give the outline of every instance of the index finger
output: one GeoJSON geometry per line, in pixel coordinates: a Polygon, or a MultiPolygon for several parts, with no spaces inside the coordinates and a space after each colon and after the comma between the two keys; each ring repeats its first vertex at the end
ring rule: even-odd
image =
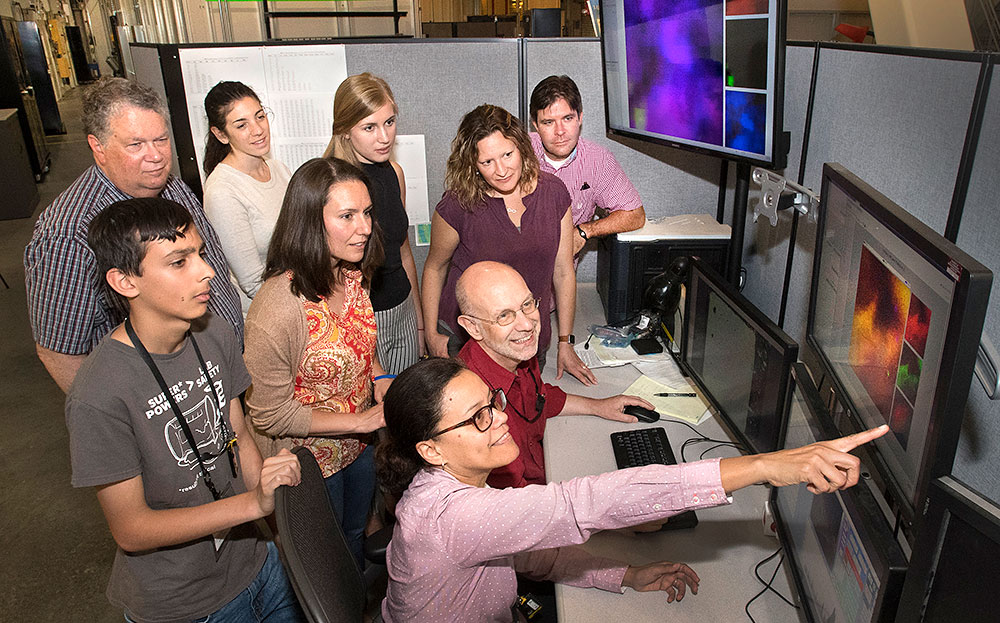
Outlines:
{"type": "Polygon", "coordinates": [[[889,430],[888,425],[881,425],[881,426],[861,432],[850,435],[831,441],[830,446],[837,450],[844,452],[848,452],[859,446],[885,435],[889,430]]]}

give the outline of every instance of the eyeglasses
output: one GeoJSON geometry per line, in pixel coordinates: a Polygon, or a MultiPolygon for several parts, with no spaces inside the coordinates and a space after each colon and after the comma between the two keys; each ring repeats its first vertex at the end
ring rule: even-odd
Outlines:
{"type": "MultiPolygon", "coordinates": [[[[504,310],[493,320],[481,318],[467,314],[462,315],[484,322],[501,326],[507,326],[511,324],[515,321],[517,314],[517,310],[504,310]]],[[[532,313],[539,308],[540,302],[540,298],[529,298],[519,308],[522,313],[526,316],[532,313]]]]}
{"type": "Polygon", "coordinates": [[[494,417],[494,411],[503,411],[507,405],[507,399],[502,389],[498,388],[491,391],[490,403],[479,409],[469,418],[431,435],[429,439],[433,438],[453,430],[470,424],[475,426],[478,431],[483,432],[487,432],[492,425],[494,417]]]}

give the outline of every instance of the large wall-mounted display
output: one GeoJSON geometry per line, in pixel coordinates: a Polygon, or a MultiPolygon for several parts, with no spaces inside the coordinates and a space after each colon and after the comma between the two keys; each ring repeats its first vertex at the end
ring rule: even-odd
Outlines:
{"type": "Polygon", "coordinates": [[[609,132],[702,152],[773,168],[783,168],[786,154],[780,147],[784,78],[785,0],[678,0],[664,3],[639,0],[606,0],[601,3],[603,28],[603,55],[609,132]]]}

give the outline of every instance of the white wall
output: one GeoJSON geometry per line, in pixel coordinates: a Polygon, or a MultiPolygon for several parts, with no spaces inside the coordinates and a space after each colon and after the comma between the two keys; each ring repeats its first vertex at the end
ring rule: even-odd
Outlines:
{"type": "Polygon", "coordinates": [[[870,10],[878,43],[888,45],[962,50],[974,50],[965,4],[959,0],[869,0],[870,10]]]}

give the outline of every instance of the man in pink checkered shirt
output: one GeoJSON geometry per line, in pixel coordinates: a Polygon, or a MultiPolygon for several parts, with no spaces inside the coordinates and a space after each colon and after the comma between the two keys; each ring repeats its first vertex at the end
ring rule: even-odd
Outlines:
{"type": "Polygon", "coordinates": [[[577,85],[567,76],[550,76],[537,84],[531,95],[529,107],[532,123],[537,133],[531,133],[531,140],[542,170],[553,173],[563,181],[571,195],[573,221],[579,235],[574,240],[574,255],[578,254],[588,239],[639,229],[645,224],[645,214],[639,195],[610,151],[594,143],[580,137],[582,122],[582,100],[577,85]],[[609,213],[602,218],[594,219],[597,207],[609,213]]]}

